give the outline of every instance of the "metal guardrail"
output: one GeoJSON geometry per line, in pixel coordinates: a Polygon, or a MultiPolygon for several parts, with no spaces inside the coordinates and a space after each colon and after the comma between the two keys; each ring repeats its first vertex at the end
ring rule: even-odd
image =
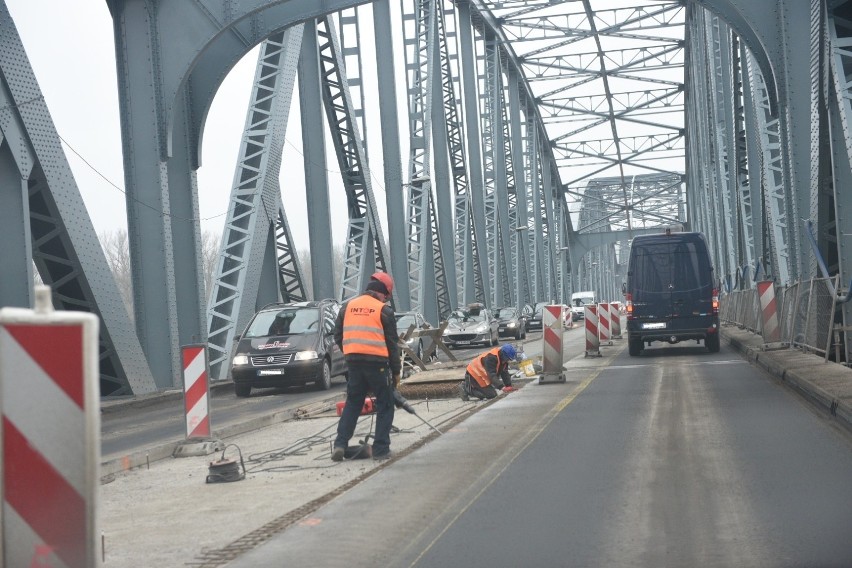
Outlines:
{"type": "MultiPolygon", "coordinates": [[[[839,276],[828,278],[816,278],[792,284],[786,287],[775,286],[775,297],[780,328],[781,344],[820,354],[828,360],[835,329],[835,315],[838,299],[832,291],[838,289],[839,276]]],[[[725,325],[733,325],[763,336],[760,300],[756,289],[733,291],[720,299],[720,320],[725,325]]]]}

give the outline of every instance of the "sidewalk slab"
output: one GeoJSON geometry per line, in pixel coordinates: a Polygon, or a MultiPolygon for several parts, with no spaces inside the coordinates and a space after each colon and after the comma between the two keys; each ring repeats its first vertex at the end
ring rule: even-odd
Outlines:
{"type": "Polygon", "coordinates": [[[722,327],[722,336],[735,349],[739,351],[749,360],[789,386],[816,407],[826,412],[842,426],[852,432],[852,368],[825,360],[823,356],[813,353],[807,353],[794,348],[764,350],[762,339],[759,335],[733,327],[722,327]]]}

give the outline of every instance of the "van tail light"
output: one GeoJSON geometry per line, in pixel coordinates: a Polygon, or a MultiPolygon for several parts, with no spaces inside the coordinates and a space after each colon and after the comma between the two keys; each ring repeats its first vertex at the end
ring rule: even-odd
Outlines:
{"type": "Polygon", "coordinates": [[[719,288],[714,288],[712,292],[712,313],[717,316],[719,312],[719,288]]]}
{"type": "Polygon", "coordinates": [[[625,297],[625,304],[626,314],[628,319],[633,319],[633,309],[632,294],[626,292],[625,297]]]}

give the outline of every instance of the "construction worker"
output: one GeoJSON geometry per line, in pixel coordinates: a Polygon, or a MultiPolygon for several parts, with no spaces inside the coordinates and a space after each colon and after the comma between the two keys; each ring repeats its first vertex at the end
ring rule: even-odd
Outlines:
{"type": "Polygon", "coordinates": [[[390,435],[394,414],[393,392],[400,380],[401,362],[394,309],[385,303],[390,299],[394,284],[390,275],[384,272],[375,272],[367,286],[365,293],[350,300],[341,308],[336,321],[334,340],[343,350],[348,369],[347,395],[338,426],[331,460],[341,461],[344,457],[368,392],[372,392],[375,397],[375,407],[377,412],[376,427],[372,453],[374,459],[381,460],[391,457],[390,435]]]}
{"type": "Polygon", "coordinates": [[[459,392],[462,400],[468,400],[472,396],[481,400],[486,399],[491,399],[497,396],[497,388],[507,393],[515,390],[511,383],[511,378],[508,371],[509,362],[516,359],[518,354],[513,344],[504,344],[474,358],[466,369],[465,379],[459,386],[459,392]]]}

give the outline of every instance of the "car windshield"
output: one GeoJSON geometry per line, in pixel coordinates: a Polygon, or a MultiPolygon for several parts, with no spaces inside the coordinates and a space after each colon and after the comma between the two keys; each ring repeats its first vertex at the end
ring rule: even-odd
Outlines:
{"type": "Polygon", "coordinates": [[[593,298],[587,297],[579,297],[572,300],[575,307],[581,307],[587,305],[593,305],[593,298]]]}
{"type": "Polygon", "coordinates": [[[452,312],[448,319],[448,322],[457,324],[462,323],[466,323],[481,322],[485,321],[485,316],[483,311],[477,311],[475,314],[467,311],[457,310],[452,312]]]}
{"type": "Polygon", "coordinates": [[[507,319],[512,318],[516,316],[516,310],[513,308],[503,308],[498,311],[497,316],[499,318],[507,319]]]}
{"type": "Polygon", "coordinates": [[[244,335],[246,338],[314,333],[319,329],[319,310],[315,308],[285,308],[278,310],[269,310],[258,313],[244,335]]]}
{"type": "Polygon", "coordinates": [[[396,323],[398,330],[402,331],[406,331],[412,325],[416,325],[416,317],[412,314],[396,314],[396,323]]]}
{"type": "Polygon", "coordinates": [[[535,315],[541,315],[543,310],[544,306],[548,305],[548,302],[540,302],[535,305],[534,312],[535,315]]]}

